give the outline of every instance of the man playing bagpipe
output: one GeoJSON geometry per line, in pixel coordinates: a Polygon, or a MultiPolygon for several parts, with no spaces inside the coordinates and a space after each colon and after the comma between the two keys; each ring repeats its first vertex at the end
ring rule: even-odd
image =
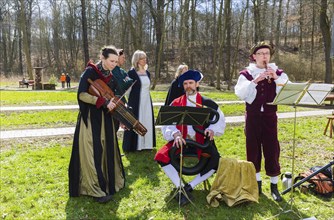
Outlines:
{"type": "Polygon", "coordinates": [[[163,136],[169,142],[161,148],[155,155],[155,159],[161,166],[166,175],[170,178],[174,185],[178,188],[182,185],[187,196],[181,194],[181,198],[177,198],[181,206],[189,203],[188,198],[192,199],[191,193],[196,186],[204,181],[214,174],[217,169],[220,155],[214,143],[213,138],[215,136],[221,136],[224,132],[226,124],[224,115],[217,104],[212,100],[201,96],[197,89],[203,76],[199,71],[193,70],[189,70],[182,74],[179,79],[179,86],[183,86],[184,90],[186,93],[173,101],[170,106],[183,106],[196,107],[200,108],[204,106],[212,109],[217,114],[210,114],[210,120],[214,120],[216,116],[220,118],[211,124],[207,123],[202,126],[197,126],[197,129],[189,125],[168,125],[161,128],[163,136]],[[203,168],[191,182],[185,184],[180,181],[180,176],[176,168],[171,163],[170,153],[173,147],[173,146],[179,148],[186,145],[186,139],[190,139],[196,141],[196,143],[203,144],[210,139],[211,143],[209,147],[202,149],[198,148],[194,149],[199,157],[204,154],[209,155],[209,159],[203,168]],[[203,133],[199,132],[198,128],[203,131],[203,133]]]}

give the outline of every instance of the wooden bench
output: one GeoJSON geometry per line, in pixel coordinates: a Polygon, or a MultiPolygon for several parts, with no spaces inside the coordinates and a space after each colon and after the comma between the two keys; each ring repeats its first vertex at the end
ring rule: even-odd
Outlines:
{"type": "Polygon", "coordinates": [[[328,121],[326,127],[324,131],[324,135],[326,135],[328,127],[329,127],[329,135],[331,139],[332,137],[332,136],[334,128],[334,114],[331,116],[327,116],[328,121]]]}
{"type": "Polygon", "coordinates": [[[24,83],[23,82],[21,79],[19,82],[19,87],[22,88],[25,86],[27,86],[28,89],[28,86],[33,86],[35,82],[34,80],[27,80],[28,85],[27,85],[24,83]]]}
{"type": "Polygon", "coordinates": [[[332,104],[333,106],[334,98],[334,93],[331,93],[328,95],[327,96],[325,99],[325,101],[329,101],[331,106],[332,104]]]}

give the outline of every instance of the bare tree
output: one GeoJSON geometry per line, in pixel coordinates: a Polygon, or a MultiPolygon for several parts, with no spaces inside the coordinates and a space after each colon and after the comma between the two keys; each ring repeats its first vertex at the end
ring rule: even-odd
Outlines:
{"type": "MultiPolygon", "coordinates": [[[[282,0],[279,0],[278,5],[279,3],[278,8],[277,19],[276,23],[275,40],[276,48],[279,49],[280,47],[280,41],[281,25],[280,25],[282,21],[281,19],[282,17],[282,0]]],[[[278,54],[277,52],[276,57],[277,62],[279,62],[279,52],[278,54]]]]}
{"type": "Polygon", "coordinates": [[[321,0],[320,22],[320,26],[323,38],[324,48],[325,58],[325,62],[326,70],[324,79],[325,83],[332,83],[332,65],[330,57],[331,45],[331,44],[330,23],[327,14],[328,5],[327,0],[321,0]]]}
{"type": "Polygon", "coordinates": [[[255,28],[254,33],[254,41],[257,42],[263,39],[261,31],[261,13],[260,15],[261,7],[261,0],[252,0],[253,5],[254,21],[255,28]]]}
{"type": "Polygon", "coordinates": [[[181,0],[180,11],[181,9],[180,13],[182,14],[182,22],[180,22],[180,28],[179,32],[180,34],[179,38],[180,42],[179,53],[181,58],[182,57],[185,61],[187,63],[189,63],[189,58],[188,54],[189,50],[188,44],[189,46],[189,13],[190,1],[186,0],[185,1],[183,5],[181,0]]]}
{"type": "Polygon", "coordinates": [[[231,84],[231,15],[232,17],[231,12],[231,0],[225,0],[225,4],[224,8],[225,12],[225,19],[226,37],[226,41],[225,45],[226,51],[226,60],[224,64],[225,66],[224,80],[228,83],[228,89],[230,88],[231,84]]]}
{"type": "Polygon", "coordinates": [[[236,68],[237,63],[237,58],[239,54],[238,51],[239,51],[240,41],[242,30],[242,29],[244,22],[246,12],[249,6],[249,2],[247,1],[246,5],[242,10],[240,14],[238,25],[238,30],[236,34],[235,45],[236,48],[235,51],[232,56],[232,65],[231,72],[232,74],[231,79],[237,78],[237,75],[234,75],[237,73],[236,68]]]}
{"type": "Polygon", "coordinates": [[[270,34],[270,43],[273,43],[274,39],[275,32],[273,28],[274,28],[274,17],[276,6],[276,0],[273,0],[273,4],[271,10],[270,29],[271,27],[270,34]]]}
{"type": "Polygon", "coordinates": [[[299,50],[302,51],[303,51],[303,28],[304,16],[303,3],[306,1],[299,0],[299,50]]]}
{"type": "Polygon", "coordinates": [[[81,12],[82,26],[82,30],[83,46],[84,56],[85,64],[88,63],[89,59],[90,59],[89,52],[88,37],[87,26],[86,9],[86,4],[85,0],[81,0],[81,12]]]}
{"type": "Polygon", "coordinates": [[[221,76],[220,77],[221,72],[224,72],[223,57],[223,50],[225,39],[225,33],[226,29],[223,26],[223,17],[223,2],[221,2],[219,8],[218,20],[217,22],[219,39],[218,40],[218,61],[217,80],[216,88],[218,89],[219,88],[220,90],[220,86],[221,76]]]}
{"type": "Polygon", "coordinates": [[[32,65],[31,60],[30,48],[28,36],[28,32],[27,28],[29,28],[26,16],[25,2],[24,0],[20,0],[20,28],[22,32],[23,40],[23,50],[25,55],[27,67],[27,72],[29,79],[33,79],[32,65]]]}
{"type": "Polygon", "coordinates": [[[285,21],[284,34],[284,46],[288,45],[287,44],[287,40],[288,26],[289,9],[290,7],[290,0],[287,0],[286,5],[285,21]]]}
{"type": "MultiPolygon", "coordinates": [[[[154,89],[158,79],[160,78],[160,71],[162,56],[164,40],[165,35],[164,16],[165,16],[164,11],[165,3],[164,5],[164,0],[157,0],[156,4],[156,8],[155,8],[152,0],[149,0],[148,3],[152,17],[154,21],[155,30],[156,46],[155,55],[156,53],[155,60],[155,77],[154,81],[152,85],[152,89],[154,89]]],[[[168,9],[168,4],[167,7],[168,9]]]]}

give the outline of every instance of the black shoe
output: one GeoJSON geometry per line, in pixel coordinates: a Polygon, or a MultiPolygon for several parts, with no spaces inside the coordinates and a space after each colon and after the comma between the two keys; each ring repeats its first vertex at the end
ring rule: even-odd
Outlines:
{"type": "Polygon", "coordinates": [[[275,184],[271,183],[271,194],[274,200],[278,202],[282,201],[282,199],[279,193],[277,188],[277,184],[275,184]]]}
{"type": "Polygon", "coordinates": [[[192,200],[193,198],[192,193],[191,195],[192,187],[188,184],[186,184],[183,188],[187,196],[184,195],[182,191],[181,194],[181,199],[179,199],[179,197],[180,193],[178,192],[176,196],[175,197],[175,198],[180,205],[183,206],[191,202],[188,200],[192,200]]]}
{"type": "Polygon", "coordinates": [[[188,195],[188,199],[184,194],[181,194],[181,198],[179,202],[180,206],[184,206],[189,203],[190,203],[189,199],[190,199],[188,195]]]}
{"type": "Polygon", "coordinates": [[[190,193],[191,191],[192,193],[193,189],[190,184],[187,183],[184,187],[184,189],[185,191],[190,193]]]}
{"type": "Polygon", "coordinates": [[[112,195],[106,195],[108,196],[99,197],[95,197],[94,200],[99,203],[106,203],[112,200],[112,195]]]}
{"type": "Polygon", "coordinates": [[[262,193],[262,181],[257,181],[258,187],[258,191],[260,196],[262,193]]]}

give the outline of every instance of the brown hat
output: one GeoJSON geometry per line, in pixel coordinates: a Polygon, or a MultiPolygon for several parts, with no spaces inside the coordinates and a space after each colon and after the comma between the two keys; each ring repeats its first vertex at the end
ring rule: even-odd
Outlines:
{"type": "Polygon", "coordinates": [[[264,41],[260,41],[262,42],[259,42],[250,49],[250,56],[251,56],[257,52],[255,51],[257,51],[262,48],[268,48],[270,50],[270,54],[271,56],[273,55],[275,51],[273,45],[270,44],[264,41]]]}

